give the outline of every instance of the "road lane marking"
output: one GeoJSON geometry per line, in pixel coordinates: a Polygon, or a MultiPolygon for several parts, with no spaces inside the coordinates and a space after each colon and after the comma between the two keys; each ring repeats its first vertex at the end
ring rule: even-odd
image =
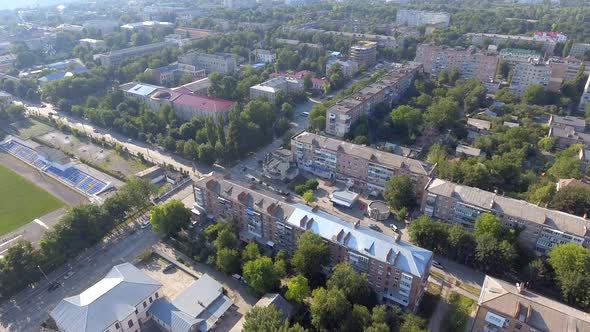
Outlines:
{"type": "MultiPolygon", "coordinates": [[[[15,241],[21,237],[23,236],[21,235],[19,235],[14,238],[5,242],[0,244],[0,248],[1,247],[5,245],[15,241]]],[[[5,251],[0,252],[1,253],[5,252],[7,250],[3,250],[5,251]]]]}
{"type": "Polygon", "coordinates": [[[49,227],[43,222],[39,219],[35,219],[34,222],[43,227],[46,229],[49,229],[49,227]]]}

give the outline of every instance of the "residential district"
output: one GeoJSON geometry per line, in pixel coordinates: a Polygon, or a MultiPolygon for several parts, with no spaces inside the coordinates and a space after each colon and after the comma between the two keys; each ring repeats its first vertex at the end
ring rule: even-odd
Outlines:
{"type": "Polygon", "coordinates": [[[590,332],[590,22],[588,0],[236,0],[156,2],[152,0],[38,1],[0,1],[0,331],[86,332],[151,331],[277,332],[330,331],[371,332],[590,332]]]}

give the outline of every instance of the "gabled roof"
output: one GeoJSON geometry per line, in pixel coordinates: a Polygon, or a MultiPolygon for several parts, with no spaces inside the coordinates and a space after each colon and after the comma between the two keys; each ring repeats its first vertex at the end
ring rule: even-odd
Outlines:
{"type": "Polygon", "coordinates": [[[163,286],[160,283],[146,275],[130,263],[124,263],[113,267],[104,278],[78,295],[63,299],[50,313],[61,332],[102,332],[114,322],[123,320],[135,311],[136,306],[163,286]]]}
{"type": "Polygon", "coordinates": [[[516,285],[486,275],[479,299],[479,305],[490,309],[494,312],[501,315],[510,320],[519,320],[536,329],[542,331],[590,331],[590,315],[574,308],[540,295],[524,289],[520,293],[516,285]],[[521,311],[521,307],[526,310],[521,311]],[[519,315],[520,311],[523,315],[519,315]]]}
{"type": "Polygon", "coordinates": [[[428,269],[429,263],[433,255],[431,251],[424,249],[375,231],[360,225],[356,226],[335,216],[320,210],[315,210],[308,206],[301,204],[294,204],[295,209],[286,222],[299,228],[303,228],[300,222],[305,219],[305,229],[308,229],[326,239],[330,241],[337,242],[345,246],[350,250],[374,259],[391,264],[408,273],[421,277],[428,273],[428,269]],[[346,235],[339,237],[339,234],[346,235]]]}

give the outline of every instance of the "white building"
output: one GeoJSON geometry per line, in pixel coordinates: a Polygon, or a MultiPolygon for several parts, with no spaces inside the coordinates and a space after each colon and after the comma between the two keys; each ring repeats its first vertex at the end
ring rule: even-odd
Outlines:
{"type": "Polygon", "coordinates": [[[174,27],[174,24],[170,22],[152,21],[145,21],[141,22],[137,22],[125,24],[120,27],[123,30],[137,31],[138,30],[149,30],[157,28],[163,28],[170,27],[170,28],[174,27]]]}
{"type": "Polygon", "coordinates": [[[332,66],[332,65],[339,64],[340,66],[343,77],[348,78],[349,78],[355,75],[358,71],[358,63],[355,61],[350,60],[344,61],[340,60],[336,58],[332,57],[333,58],[329,58],[326,62],[326,76],[332,66]]]}
{"type": "Polygon", "coordinates": [[[99,40],[88,38],[84,38],[79,40],[79,45],[87,47],[93,49],[99,49],[104,48],[105,43],[103,40],[99,40]]]}
{"type": "Polygon", "coordinates": [[[61,332],[122,331],[138,331],[142,328],[140,324],[150,319],[147,312],[150,307],[161,295],[162,284],[146,275],[130,263],[124,263],[113,267],[107,275],[95,284],[78,295],[65,298],[49,313],[61,332]]]}
{"type": "Polygon", "coordinates": [[[189,52],[178,57],[178,62],[194,65],[199,69],[205,69],[207,74],[214,72],[218,72],[224,74],[231,73],[237,70],[238,66],[237,59],[235,55],[227,53],[220,53],[210,54],[199,52],[189,52]]]}
{"type": "Polygon", "coordinates": [[[588,80],[585,85],[584,91],[581,97],[578,110],[585,113],[589,108],[588,107],[590,104],[590,78],[589,76],[588,80]]]}
{"type": "Polygon", "coordinates": [[[274,63],[276,60],[276,53],[271,50],[260,49],[256,49],[254,52],[256,57],[256,60],[259,62],[270,63],[274,63]]]}
{"type": "Polygon", "coordinates": [[[532,59],[527,63],[521,63],[514,66],[512,78],[510,85],[510,91],[515,95],[522,96],[528,87],[535,85],[540,85],[547,89],[551,78],[551,67],[538,59],[532,59]]]}
{"type": "Polygon", "coordinates": [[[256,0],[224,0],[223,3],[224,7],[232,9],[239,9],[254,8],[258,5],[257,4],[256,0]]]}
{"type": "Polygon", "coordinates": [[[446,12],[436,12],[415,10],[403,9],[398,9],[396,16],[396,23],[399,25],[415,26],[430,25],[442,25],[446,27],[450,25],[450,14],[446,12]]]}
{"type": "Polygon", "coordinates": [[[294,94],[301,93],[304,89],[302,81],[295,79],[285,77],[277,77],[256,85],[250,87],[250,98],[253,99],[259,97],[266,97],[270,103],[275,103],[278,92],[282,92],[286,95],[290,95],[294,94]]]}

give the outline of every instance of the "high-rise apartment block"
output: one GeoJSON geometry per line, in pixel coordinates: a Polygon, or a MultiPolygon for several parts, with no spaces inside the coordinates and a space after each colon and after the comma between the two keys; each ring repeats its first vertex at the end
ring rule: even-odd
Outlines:
{"type": "Polygon", "coordinates": [[[321,210],[301,204],[288,204],[277,198],[218,176],[214,176],[201,179],[194,183],[195,208],[201,213],[220,220],[232,219],[237,222],[240,239],[247,242],[254,241],[271,250],[282,250],[291,255],[295,251],[299,236],[308,230],[322,237],[330,250],[331,256],[328,269],[341,262],[349,263],[359,272],[366,273],[370,285],[376,292],[380,303],[400,305],[410,310],[415,310],[424,292],[432,260],[432,252],[415,246],[400,240],[372,230],[355,222],[345,220],[321,210]]]}
{"type": "Polygon", "coordinates": [[[392,102],[398,100],[407,90],[410,86],[416,74],[422,70],[422,66],[416,63],[404,65],[391,71],[377,82],[371,84],[334,105],[327,110],[326,117],[326,133],[336,136],[342,137],[349,132],[351,125],[363,115],[371,112],[377,104],[384,103],[390,106],[392,102]]]}
{"type": "Polygon", "coordinates": [[[454,48],[443,46],[437,46],[429,44],[420,44],[417,49],[415,61],[424,64],[424,72],[437,76],[441,71],[446,70],[450,71],[454,69],[458,70],[463,78],[475,78],[483,82],[487,82],[492,81],[495,77],[498,61],[497,55],[490,55],[478,52],[472,49],[454,48]]]}
{"type": "Polygon", "coordinates": [[[350,48],[350,60],[357,62],[361,66],[370,67],[376,63],[377,43],[372,41],[360,41],[358,44],[354,45],[350,48]]]}
{"type": "Polygon", "coordinates": [[[430,25],[441,25],[445,27],[449,26],[450,22],[450,14],[446,12],[437,12],[416,10],[402,9],[398,9],[396,16],[396,23],[399,25],[415,26],[430,25]]]}
{"type": "Polygon", "coordinates": [[[586,55],[586,54],[590,55],[590,44],[588,43],[573,43],[572,47],[571,47],[569,55],[577,58],[583,60],[586,55]]]}
{"type": "Polygon", "coordinates": [[[362,190],[367,190],[375,194],[382,192],[387,182],[391,177],[404,175],[410,177],[414,185],[415,192],[420,197],[435,169],[432,164],[367,147],[307,132],[303,132],[294,136],[291,140],[292,159],[302,171],[306,171],[323,178],[331,179],[362,190]]]}
{"type": "Polygon", "coordinates": [[[512,65],[520,63],[528,63],[530,58],[542,58],[542,53],[532,50],[516,48],[504,48],[499,53],[500,59],[512,65]]]}
{"type": "Polygon", "coordinates": [[[439,220],[473,229],[476,220],[482,213],[490,213],[496,215],[503,223],[504,227],[511,227],[520,229],[518,240],[521,245],[526,249],[544,254],[550,251],[555,245],[572,242],[588,247],[590,246],[590,221],[584,218],[562,212],[541,207],[525,201],[506,197],[502,195],[467,186],[457,184],[441,179],[433,179],[426,188],[421,207],[424,214],[439,220]]]}
{"type": "Polygon", "coordinates": [[[516,64],[513,68],[512,77],[510,84],[510,90],[514,95],[522,96],[528,87],[535,85],[542,85],[547,91],[559,92],[563,82],[574,78],[581,66],[582,61],[572,57],[565,58],[551,57],[547,62],[539,58],[529,58],[529,61],[516,64]]]}
{"type": "Polygon", "coordinates": [[[205,69],[208,74],[215,72],[226,74],[236,71],[238,67],[237,58],[235,55],[227,53],[219,53],[209,54],[201,52],[189,52],[178,57],[178,62],[193,65],[198,69],[205,69]]]}

